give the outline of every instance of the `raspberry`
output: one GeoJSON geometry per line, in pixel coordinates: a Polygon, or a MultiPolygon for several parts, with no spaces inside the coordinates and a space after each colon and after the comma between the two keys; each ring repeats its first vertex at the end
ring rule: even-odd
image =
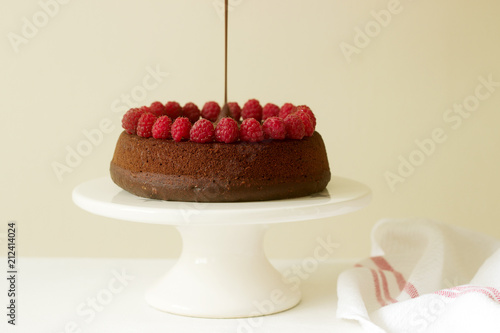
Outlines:
{"type": "Polygon", "coordinates": [[[193,103],[189,102],[190,103],[186,103],[182,110],[183,114],[183,116],[187,117],[191,123],[195,123],[200,117],[200,111],[197,105],[193,103]]]}
{"type": "Polygon", "coordinates": [[[152,113],[150,107],[146,106],[141,106],[139,109],[143,111],[144,113],[148,112],[146,113],[152,113]]]}
{"type": "Polygon", "coordinates": [[[289,103],[285,103],[281,108],[279,113],[279,117],[283,119],[284,119],[290,114],[295,112],[296,111],[296,107],[293,104],[289,103]]]}
{"type": "Polygon", "coordinates": [[[263,108],[262,113],[262,120],[265,120],[272,117],[276,117],[279,116],[280,108],[276,105],[271,103],[267,103],[263,108]]]}
{"type": "Polygon", "coordinates": [[[173,101],[169,101],[165,106],[165,109],[164,114],[168,116],[172,119],[175,119],[181,116],[182,114],[182,107],[177,102],[173,101]]]}
{"type": "Polygon", "coordinates": [[[262,127],[260,124],[260,122],[253,118],[248,118],[243,121],[240,127],[240,138],[242,141],[253,142],[258,142],[264,140],[264,135],[262,127]]]}
{"type": "Polygon", "coordinates": [[[172,120],[167,116],[162,116],[158,118],[157,119],[154,124],[152,130],[152,136],[156,139],[167,139],[171,136],[170,135],[172,120]]]}
{"type": "Polygon", "coordinates": [[[171,127],[171,135],[173,139],[177,142],[179,142],[185,139],[189,140],[189,136],[192,125],[189,119],[184,117],[178,117],[173,123],[171,127]]]}
{"type": "Polygon", "coordinates": [[[157,101],[156,101],[152,103],[149,108],[151,113],[158,117],[165,115],[165,107],[161,102],[157,101]]]}
{"type": "Polygon", "coordinates": [[[299,116],[295,114],[289,114],[284,120],[285,125],[287,134],[286,133],[287,138],[300,140],[304,137],[305,133],[305,128],[304,124],[299,116]]]}
{"type": "Polygon", "coordinates": [[[137,128],[137,135],[141,137],[147,138],[152,136],[152,128],[157,118],[153,114],[149,113],[146,113],[142,114],[138,121],[137,128]]]}
{"type": "Polygon", "coordinates": [[[136,134],[137,124],[144,111],[137,108],[132,108],[126,112],[122,119],[122,126],[128,134],[136,134]]]}
{"type": "Polygon", "coordinates": [[[216,121],[217,118],[221,110],[221,109],[218,103],[213,101],[211,101],[205,103],[201,111],[201,114],[203,118],[207,119],[212,122],[216,121]]]}
{"type": "Polygon", "coordinates": [[[253,118],[257,120],[259,123],[262,119],[262,107],[257,99],[249,99],[244,105],[242,109],[241,115],[243,119],[253,118]]]}
{"type": "Polygon", "coordinates": [[[232,143],[238,140],[239,132],[237,122],[233,118],[225,117],[220,120],[216,127],[215,131],[215,135],[216,141],[221,142],[228,143],[232,143]]]}
{"type": "Polygon", "coordinates": [[[190,131],[190,140],[194,142],[201,143],[205,143],[213,141],[214,137],[214,128],[213,123],[206,119],[200,119],[193,125],[190,131]]]}
{"type": "Polygon", "coordinates": [[[274,139],[281,140],[285,139],[286,135],[286,129],[284,121],[281,118],[277,117],[271,117],[267,119],[266,119],[263,125],[263,130],[265,139],[274,139]]]}
{"type": "Polygon", "coordinates": [[[230,102],[227,104],[228,106],[231,117],[237,121],[241,120],[240,119],[241,113],[241,109],[237,102],[230,102]]]}
{"type": "Polygon", "coordinates": [[[309,137],[313,135],[314,131],[314,128],[312,120],[310,116],[303,110],[295,112],[297,113],[294,114],[298,116],[302,121],[304,125],[305,132],[305,136],[309,137]]]}
{"type": "Polygon", "coordinates": [[[297,111],[303,111],[310,116],[314,129],[316,126],[316,119],[312,111],[308,106],[304,105],[299,105],[301,106],[297,106],[297,111]]]}

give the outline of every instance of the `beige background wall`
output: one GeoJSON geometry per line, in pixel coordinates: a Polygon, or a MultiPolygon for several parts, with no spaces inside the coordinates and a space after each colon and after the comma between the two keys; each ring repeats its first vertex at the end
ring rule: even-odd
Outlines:
{"type": "MultiPolygon", "coordinates": [[[[500,237],[499,176],[500,155],[500,83],[481,87],[481,80],[500,82],[500,2],[493,0],[402,0],[322,1],[234,0],[230,17],[229,99],[242,103],[251,97],[280,104],[289,101],[312,106],[319,120],[318,128],[327,144],[330,161],[334,174],[359,180],[373,188],[373,201],[367,209],[350,215],[317,221],[274,226],[267,235],[266,249],[271,257],[304,257],[312,254],[318,236],[330,236],[340,244],[334,257],[361,257],[369,254],[369,232],[376,221],[383,217],[426,217],[500,237]],[[412,161],[417,167],[410,167],[402,160],[412,161]],[[464,102],[470,111],[458,109],[464,102]]],[[[1,1],[0,15],[0,131],[2,140],[0,233],[5,233],[7,220],[18,221],[20,255],[28,256],[176,257],[180,252],[180,237],[172,227],[130,223],[94,216],[76,207],[71,200],[71,190],[83,181],[107,175],[127,96],[139,106],[157,100],[202,103],[223,98],[223,23],[214,5],[223,0],[73,1],[56,5],[55,0],[1,1]],[[100,127],[106,131],[80,160],[65,161],[68,151],[84,144],[88,132],[100,127]],[[69,167],[59,177],[53,167],[56,162],[69,167]],[[158,79],[143,83],[149,71],[159,71],[158,79]],[[51,16],[44,14],[41,3],[46,3],[51,16]]]]}

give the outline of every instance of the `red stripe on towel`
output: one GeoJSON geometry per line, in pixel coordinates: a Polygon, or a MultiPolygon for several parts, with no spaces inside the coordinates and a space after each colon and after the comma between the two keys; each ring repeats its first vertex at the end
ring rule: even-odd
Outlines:
{"type": "Polygon", "coordinates": [[[379,274],[381,275],[382,279],[382,283],[385,299],[391,302],[392,303],[396,303],[397,301],[391,297],[388,286],[388,283],[385,275],[383,270],[379,270],[379,274]]]}
{"type": "Polygon", "coordinates": [[[415,286],[412,284],[408,282],[407,282],[404,288],[404,291],[412,298],[420,297],[419,296],[419,294],[415,286]]]}
{"type": "Polygon", "coordinates": [[[390,272],[394,274],[397,283],[400,291],[404,291],[412,298],[418,297],[419,294],[415,286],[409,282],[408,283],[402,274],[397,271],[388,263],[386,259],[380,256],[375,257],[371,257],[371,259],[381,270],[385,270],[390,272]]]}
{"type": "Polygon", "coordinates": [[[492,292],[498,302],[500,302],[500,292],[496,289],[492,287],[483,287],[486,289],[492,292]]]}
{"type": "Polygon", "coordinates": [[[465,294],[472,293],[477,293],[482,294],[497,302],[500,302],[500,292],[496,289],[492,287],[487,287],[473,286],[468,285],[464,286],[458,286],[453,288],[441,290],[434,292],[434,294],[444,296],[450,298],[456,298],[465,294]]]}
{"type": "Polygon", "coordinates": [[[370,269],[370,270],[372,274],[375,290],[375,295],[377,300],[381,306],[385,306],[387,303],[382,299],[381,292],[380,283],[379,278],[377,273],[374,269],[370,269]]]}

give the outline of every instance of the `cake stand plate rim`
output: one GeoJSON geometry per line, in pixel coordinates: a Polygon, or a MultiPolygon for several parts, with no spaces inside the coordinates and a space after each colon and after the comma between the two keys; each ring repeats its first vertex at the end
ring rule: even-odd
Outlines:
{"type": "Polygon", "coordinates": [[[206,203],[167,201],[149,199],[136,196],[127,192],[116,185],[108,176],[85,181],[73,189],[72,196],[73,202],[81,208],[96,215],[128,221],[179,226],[197,224],[201,225],[214,224],[268,224],[312,220],[346,214],[364,208],[371,200],[371,189],[362,183],[346,178],[334,176],[325,191],[305,197],[281,200],[250,202],[206,203]]]}

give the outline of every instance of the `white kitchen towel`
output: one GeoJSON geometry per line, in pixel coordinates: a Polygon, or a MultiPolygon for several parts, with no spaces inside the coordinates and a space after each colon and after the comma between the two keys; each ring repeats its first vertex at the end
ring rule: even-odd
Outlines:
{"type": "Polygon", "coordinates": [[[489,236],[437,222],[421,219],[398,220],[386,219],[378,222],[372,232],[372,256],[360,262],[340,275],[338,281],[338,302],[337,317],[347,319],[358,320],[366,332],[500,332],[500,241],[489,236]]]}

